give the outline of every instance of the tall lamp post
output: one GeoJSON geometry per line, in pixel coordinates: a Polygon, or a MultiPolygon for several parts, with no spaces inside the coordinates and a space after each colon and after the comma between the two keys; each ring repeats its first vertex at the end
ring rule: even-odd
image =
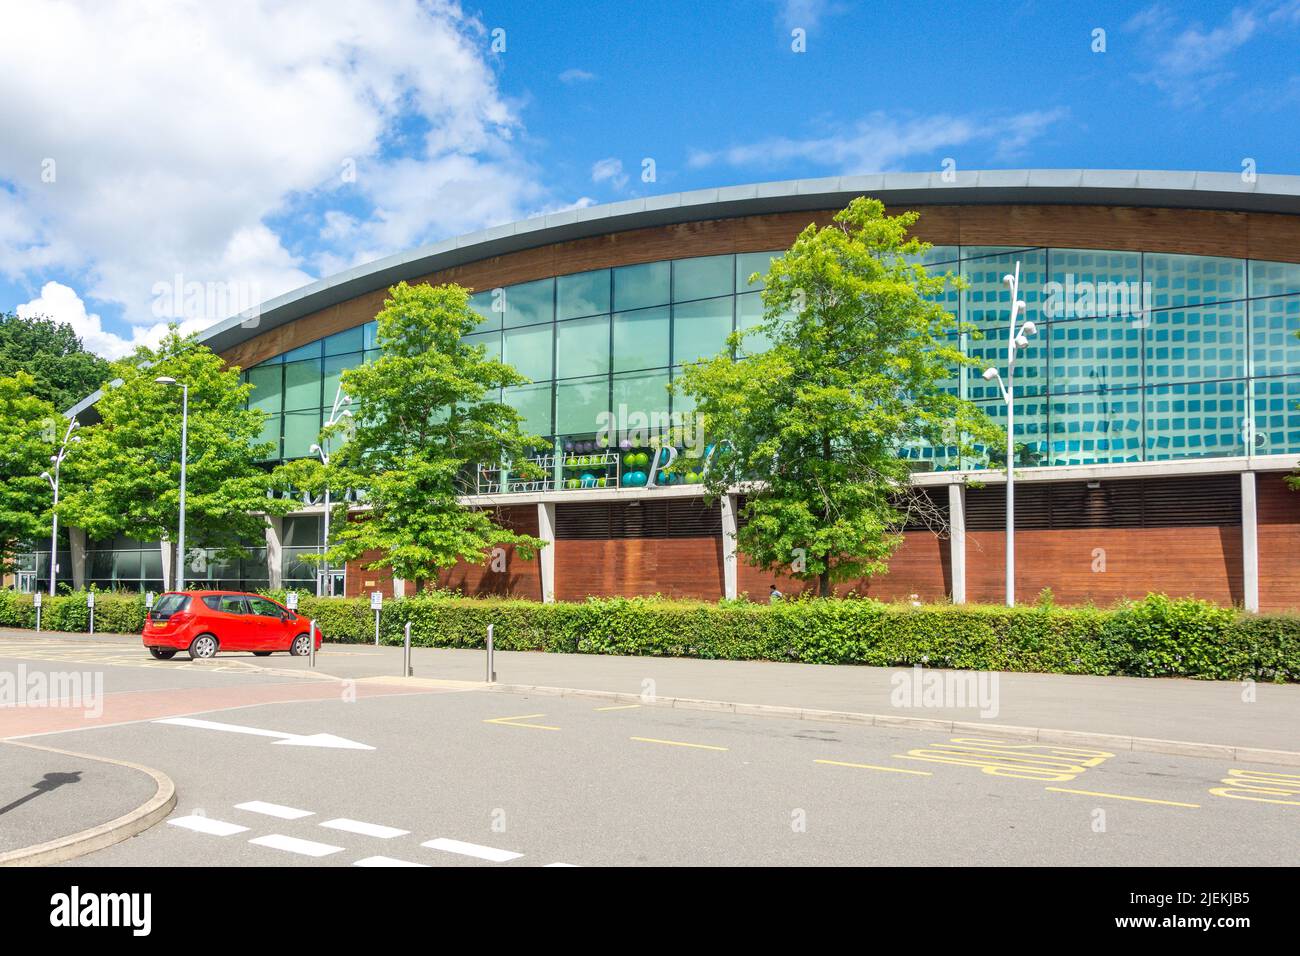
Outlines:
{"type": "Polygon", "coordinates": [[[48,472],[42,472],[41,476],[49,482],[53,491],[53,501],[49,591],[51,597],[55,596],[57,572],[57,549],[59,488],[61,464],[67,453],[70,444],[81,440],[80,436],[73,436],[73,432],[80,425],[76,418],[71,418],[58,453],[50,458],[53,466],[53,476],[48,472]]]}
{"type": "Polygon", "coordinates": [[[1007,406],[1006,493],[1006,603],[1008,607],[1015,607],[1014,504],[1014,371],[1017,350],[1029,346],[1028,337],[1036,334],[1038,327],[1031,321],[1018,322],[1026,309],[1026,302],[1019,297],[1021,263],[1017,261],[1014,274],[1004,275],[1004,282],[1009,286],[1011,302],[1006,364],[1007,374],[1005,382],[996,368],[990,367],[982,374],[985,381],[996,381],[1007,406]]]}
{"type": "MultiPolygon", "coordinates": [[[[328,550],[331,504],[330,489],[327,483],[325,490],[322,548],[322,570],[318,575],[317,597],[333,596],[333,588],[328,562],[324,557],[328,550]]],[[[341,385],[337,391],[330,418],[325,425],[325,429],[331,428],[344,418],[351,416],[351,412],[344,407],[351,403],[351,398],[343,393],[341,385]]],[[[323,466],[328,468],[330,457],[329,451],[320,444],[313,444],[309,450],[319,455],[323,466]]],[[[329,444],[329,439],[325,438],[325,443],[329,444]]]]}
{"type": "Polygon", "coordinates": [[[176,590],[183,591],[185,584],[184,562],[185,548],[187,445],[188,411],[188,385],[166,376],[160,376],[155,379],[156,383],[168,386],[180,387],[182,391],[182,424],[179,495],[179,520],[178,539],[176,551],[176,590]]]}

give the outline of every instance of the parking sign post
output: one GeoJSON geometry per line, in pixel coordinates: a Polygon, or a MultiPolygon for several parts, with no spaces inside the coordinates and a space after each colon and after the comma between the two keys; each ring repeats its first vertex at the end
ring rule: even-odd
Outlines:
{"type": "Polygon", "coordinates": [[[87,593],[87,604],[89,611],[89,633],[93,636],[95,632],[94,627],[95,592],[91,591],[87,593]]]}
{"type": "Polygon", "coordinates": [[[380,620],[383,596],[382,592],[376,591],[371,593],[370,606],[374,612],[375,632],[375,646],[378,647],[380,643],[380,620]]]}
{"type": "Polygon", "coordinates": [[[36,591],[34,594],[34,603],[36,618],[36,633],[39,635],[41,628],[42,598],[42,592],[36,591]]]}
{"type": "Polygon", "coordinates": [[[409,621],[404,626],[403,676],[412,676],[411,659],[411,625],[409,621]]]}
{"type": "Polygon", "coordinates": [[[496,678],[494,666],[494,624],[489,624],[487,628],[486,653],[486,682],[491,683],[495,682],[496,678]]]}

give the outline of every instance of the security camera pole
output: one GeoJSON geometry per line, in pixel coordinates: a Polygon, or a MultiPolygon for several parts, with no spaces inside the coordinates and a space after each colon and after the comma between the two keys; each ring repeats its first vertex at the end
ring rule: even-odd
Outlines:
{"type": "Polygon", "coordinates": [[[186,498],[187,446],[188,409],[188,385],[179,382],[173,378],[164,376],[154,379],[157,384],[181,387],[183,397],[179,497],[179,524],[176,554],[176,591],[183,591],[185,586],[184,577],[186,498]]]}
{"type": "Polygon", "coordinates": [[[50,458],[54,467],[52,476],[49,472],[42,472],[41,476],[49,482],[53,491],[52,533],[51,540],[49,595],[55,596],[57,572],[57,543],[58,521],[57,508],[59,501],[59,485],[61,464],[66,455],[70,443],[81,441],[80,436],[73,436],[73,431],[80,425],[76,418],[71,418],[58,453],[50,458]]]}
{"type": "Polygon", "coordinates": [[[1009,286],[1011,302],[1007,356],[1007,375],[1005,383],[997,369],[990,366],[982,375],[986,381],[996,381],[1007,405],[1006,498],[1006,606],[1015,607],[1014,510],[1014,368],[1017,350],[1028,346],[1028,337],[1037,334],[1036,324],[1027,320],[1017,327],[1018,320],[1026,311],[1026,303],[1019,296],[1021,262],[1017,261],[1014,274],[1004,275],[1004,282],[1009,286]]]}
{"type": "MultiPolygon", "coordinates": [[[[343,407],[351,403],[351,398],[343,393],[340,385],[337,391],[330,418],[324,427],[330,428],[346,417],[351,417],[351,412],[343,407]]],[[[333,587],[327,560],[322,560],[322,569],[318,574],[317,597],[333,596],[333,587]]],[[[325,490],[322,553],[323,558],[328,549],[331,501],[328,483],[325,490]]],[[[309,450],[318,454],[324,467],[329,468],[329,452],[319,444],[313,444],[309,450]]]]}

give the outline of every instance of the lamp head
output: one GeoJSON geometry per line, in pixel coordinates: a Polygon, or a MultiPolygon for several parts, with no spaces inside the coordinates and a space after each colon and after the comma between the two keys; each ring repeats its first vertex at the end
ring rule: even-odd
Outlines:
{"type": "Polygon", "coordinates": [[[324,452],[319,444],[312,444],[309,449],[309,452],[311,452],[320,454],[324,452]]]}
{"type": "Polygon", "coordinates": [[[1015,280],[1013,275],[1009,274],[1005,274],[1003,278],[1003,283],[1009,286],[1013,284],[1015,280]]]}
{"type": "Polygon", "coordinates": [[[1037,330],[1036,324],[1032,321],[1026,321],[1022,327],[1022,333],[1031,336],[1036,334],[1037,330]]]}
{"type": "Polygon", "coordinates": [[[43,471],[39,476],[39,477],[48,481],[52,481],[51,475],[47,472],[43,471]]]}
{"type": "Polygon", "coordinates": [[[174,378],[166,376],[160,376],[155,378],[155,382],[158,384],[169,385],[169,386],[178,384],[174,378]]]}
{"type": "Polygon", "coordinates": [[[998,377],[998,371],[994,368],[989,368],[984,371],[982,378],[987,381],[991,381],[998,377]]]}
{"type": "Polygon", "coordinates": [[[1023,332],[1015,338],[1015,343],[1018,347],[1023,348],[1029,344],[1027,336],[1023,332]]]}

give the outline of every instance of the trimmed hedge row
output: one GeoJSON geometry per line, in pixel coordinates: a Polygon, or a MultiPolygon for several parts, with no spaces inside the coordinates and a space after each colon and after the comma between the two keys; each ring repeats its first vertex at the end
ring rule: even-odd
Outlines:
{"type": "MultiPolygon", "coordinates": [[[[577,653],[662,656],[888,666],[923,664],[940,667],[1079,674],[1300,681],[1300,615],[1251,615],[1195,599],[1171,599],[1159,594],[1109,609],[1053,606],[897,605],[868,600],[786,600],[770,606],[729,600],[714,604],[646,598],[603,598],[576,604],[423,595],[384,603],[379,630],[384,644],[400,644],[405,622],[411,621],[413,645],[481,649],[490,622],[498,649],[577,653]]],[[[299,612],[315,618],[328,641],[366,644],[374,640],[374,615],[365,599],[322,599],[301,595],[299,612]]],[[[102,593],[97,596],[96,630],[138,634],[145,620],[142,596],[102,593]]],[[[48,629],[83,631],[88,628],[84,593],[45,599],[42,626],[48,629]]],[[[0,591],[0,627],[34,627],[31,596],[0,591]]]]}

